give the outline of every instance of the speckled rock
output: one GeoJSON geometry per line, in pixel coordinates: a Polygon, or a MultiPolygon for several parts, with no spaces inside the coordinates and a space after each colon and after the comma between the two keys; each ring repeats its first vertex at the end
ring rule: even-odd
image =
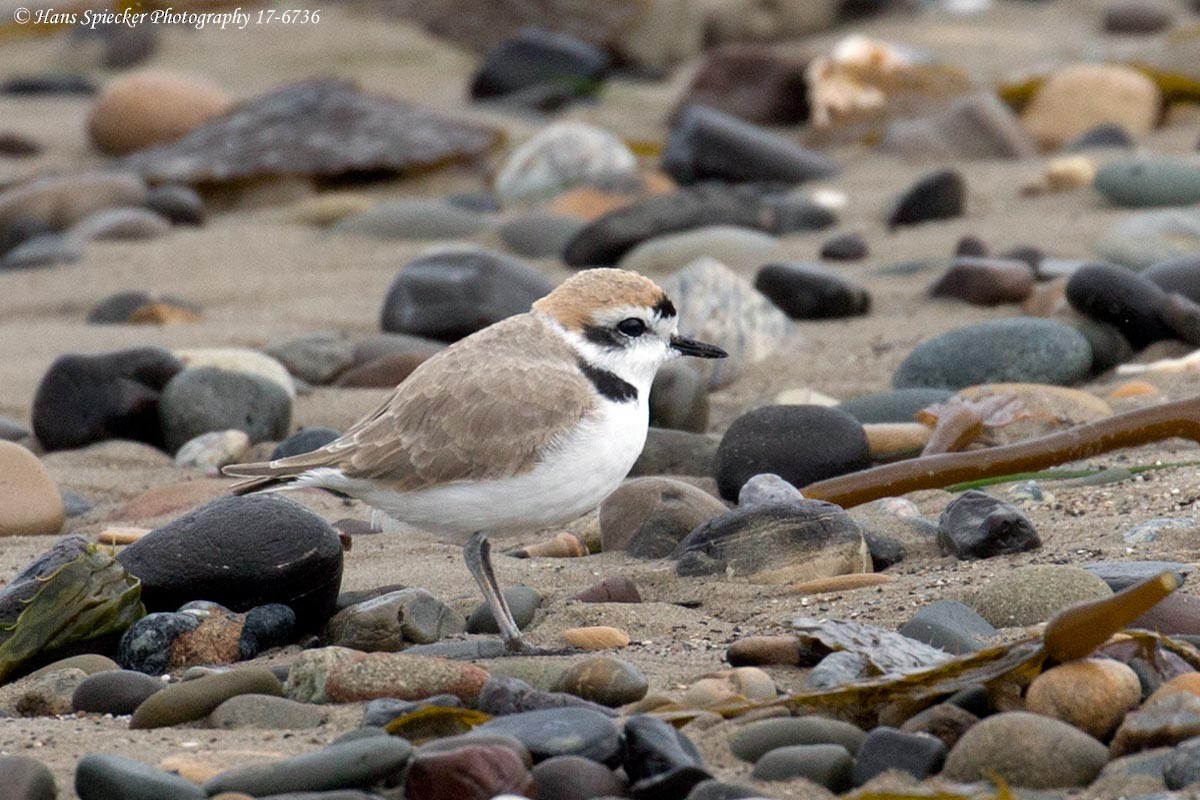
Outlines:
{"type": "Polygon", "coordinates": [[[1017,567],[997,574],[990,583],[978,590],[970,600],[970,605],[996,628],[1033,625],[1045,621],[1058,611],[1074,603],[1112,596],[1112,590],[1097,576],[1081,568],[1067,565],[1047,564],[1017,567]]]}
{"type": "Polygon", "coordinates": [[[987,771],[993,771],[1012,785],[1036,789],[1085,786],[1098,774],[1108,759],[1108,749],[1092,737],[1061,721],[1025,712],[1007,712],[988,717],[970,728],[949,753],[943,773],[946,779],[960,781],[976,781],[986,779],[987,771]]]}
{"type": "Polygon", "coordinates": [[[327,700],[335,703],[356,702],[382,697],[390,697],[408,700],[420,700],[437,694],[452,694],[468,703],[474,702],[488,677],[487,671],[472,665],[440,659],[392,653],[369,653],[353,658],[349,658],[333,666],[328,674],[324,687],[327,700]]]}

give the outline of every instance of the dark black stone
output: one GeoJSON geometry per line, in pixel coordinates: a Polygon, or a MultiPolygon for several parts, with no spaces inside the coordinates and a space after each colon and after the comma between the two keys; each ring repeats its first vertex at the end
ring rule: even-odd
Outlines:
{"type": "Polygon", "coordinates": [[[1159,310],[1160,316],[1164,323],[1168,326],[1178,339],[1194,347],[1200,346],[1200,305],[1188,298],[1178,293],[1171,293],[1167,297],[1159,310]]]}
{"type": "Polygon", "coordinates": [[[896,539],[864,530],[863,535],[868,547],[872,561],[873,571],[880,572],[904,560],[907,555],[906,549],[902,543],[896,539]]]}
{"type": "Polygon", "coordinates": [[[833,237],[823,244],[820,251],[820,258],[837,261],[853,261],[865,258],[869,253],[867,242],[861,234],[849,233],[833,237]]]}
{"type": "Polygon", "coordinates": [[[867,290],[835,274],[820,268],[793,262],[765,264],[758,272],[755,281],[755,288],[793,319],[818,319],[837,318],[865,314],[870,310],[871,298],[867,290]]]}
{"type": "Polygon", "coordinates": [[[966,235],[961,237],[956,245],[954,253],[955,258],[967,257],[986,258],[989,254],[989,249],[984,241],[976,235],[966,235]]]}
{"type": "Polygon", "coordinates": [[[576,755],[610,766],[619,764],[621,753],[620,736],[616,724],[609,716],[587,708],[563,708],[526,712],[495,718],[473,729],[470,735],[490,735],[495,734],[513,737],[525,745],[536,763],[555,756],[576,755]]]}
{"type": "Polygon", "coordinates": [[[753,409],[735,420],[722,438],[717,454],[716,476],[721,497],[735,501],[743,484],[753,476],[762,473],[774,473],[793,485],[802,488],[812,482],[866,468],[870,463],[870,453],[865,433],[860,423],[844,411],[815,405],[779,405],[753,409]]]}
{"type": "Polygon", "coordinates": [[[55,233],[54,227],[45,219],[38,217],[22,217],[7,222],[0,227],[0,256],[5,255],[27,241],[41,236],[55,233]]]}
{"type": "Polygon", "coordinates": [[[924,388],[918,387],[864,395],[850,398],[840,403],[835,407],[849,414],[863,424],[872,423],[885,423],[912,422],[916,413],[932,405],[946,401],[954,394],[950,390],[937,388],[924,388]]]}
{"type": "Polygon", "coordinates": [[[963,654],[982,649],[984,640],[996,634],[996,629],[969,606],[954,600],[939,600],[922,607],[907,623],[900,628],[899,633],[910,638],[955,654],[963,654]]]}
{"type": "Polygon", "coordinates": [[[252,608],[246,613],[239,639],[239,655],[242,660],[248,660],[270,649],[287,645],[293,641],[296,631],[296,614],[289,606],[277,603],[273,603],[252,608]]]}
{"type": "Polygon", "coordinates": [[[965,182],[960,174],[953,170],[942,170],[921,178],[900,197],[889,217],[888,223],[890,228],[919,224],[928,221],[958,217],[963,214],[966,196],[965,182]]]}
{"type": "Polygon", "coordinates": [[[855,760],[853,777],[856,786],[861,786],[875,776],[889,769],[896,769],[906,772],[920,780],[935,774],[940,771],[947,755],[947,747],[942,741],[928,734],[904,732],[891,727],[879,726],[870,731],[860,747],[855,760]]]}
{"type": "Polygon", "coordinates": [[[344,555],[337,532],[322,519],[295,502],[272,494],[219,498],[163,526],[123,550],[116,559],[142,581],[142,598],[149,610],[174,609],[193,599],[212,600],[238,612],[277,602],[293,608],[300,630],[314,630],[332,614],[340,585],[344,555]]]}
{"type": "Polygon", "coordinates": [[[126,669],[150,675],[163,675],[170,669],[173,643],[179,637],[196,629],[202,620],[195,614],[172,612],[157,612],[146,615],[129,627],[121,637],[116,655],[117,662],[126,669]]]}
{"type": "Polygon", "coordinates": [[[500,43],[486,55],[471,83],[470,96],[477,100],[531,91],[538,92],[550,91],[568,96],[582,96],[595,91],[609,69],[610,59],[603,49],[568,34],[531,27],[521,30],[514,36],[500,43]]]}
{"type": "Polygon", "coordinates": [[[646,715],[634,715],[626,720],[622,753],[622,765],[631,785],[632,796],[636,798],[671,800],[683,800],[697,783],[712,777],[704,768],[703,760],[695,746],[687,736],[659,718],[646,715]]]}
{"type": "Polygon", "coordinates": [[[837,218],[833,211],[796,194],[770,195],[763,198],[763,205],[774,219],[768,232],[781,236],[791,233],[823,230],[837,224],[837,218]]]}
{"type": "Polygon", "coordinates": [[[1031,521],[1019,508],[981,491],[970,490],[954,498],[940,514],[938,529],[938,543],[943,555],[952,555],[960,559],[980,559],[1005,554],[1017,553],[1039,548],[1041,541],[1031,521]]]}
{"type": "Polygon", "coordinates": [[[338,438],[342,434],[335,429],[323,427],[304,427],[279,443],[272,451],[270,458],[274,460],[311,452],[320,448],[338,438]]]}
{"type": "Polygon", "coordinates": [[[152,187],[147,191],[145,206],[177,225],[186,225],[199,226],[204,224],[206,217],[206,211],[203,199],[197,191],[188,186],[176,184],[168,184],[152,187]]]}
{"type": "Polygon", "coordinates": [[[979,718],[983,718],[991,714],[992,710],[989,691],[984,685],[973,685],[960,690],[949,697],[944,702],[969,712],[979,718]]]}
{"type": "Polygon", "coordinates": [[[1075,327],[1087,340],[1092,352],[1091,374],[1098,375],[1132,359],[1135,354],[1132,346],[1119,329],[1111,325],[1088,319],[1081,319],[1075,327]]]}
{"type": "Polygon", "coordinates": [[[1078,151],[1090,149],[1109,148],[1129,149],[1133,147],[1135,143],[1126,131],[1120,125],[1113,123],[1105,123],[1092,128],[1081,134],[1064,147],[1069,151],[1078,151]]]}
{"type": "Polygon", "coordinates": [[[1141,277],[1157,285],[1166,293],[1178,293],[1196,302],[1200,302],[1200,255],[1193,254],[1155,263],[1140,273],[1141,277]]]}
{"type": "Polygon", "coordinates": [[[78,712],[120,715],[130,715],[146,698],[167,686],[163,681],[140,670],[109,670],[90,675],[77,686],[72,697],[72,710],[78,712]]]}
{"type": "Polygon", "coordinates": [[[552,291],[554,285],[538,271],[507,255],[480,249],[463,249],[439,252],[420,257],[406,265],[392,281],[383,305],[381,324],[385,332],[412,334],[452,342],[508,317],[529,311],[531,303],[552,291]]]}
{"type": "Polygon", "coordinates": [[[689,106],[678,117],[665,145],[662,158],[662,168],[681,185],[707,180],[716,180],[734,183],[765,182],[794,184],[834,175],[839,171],[837,165],[825,156],[801,146],[793,140],[712,108],[701,106],[689,106]]]}
{"type": "Polygon", "coordinates": [[[1155,283],[1125,268],[1106,264],[1088,264],[1076,270],[1068,280],[1066,291],[1067,300],[1076,311],[1096,321],[1112,325],[1121,332],[1135,349],[1139,350],[1156,341],[1174,338],[1174,334],[1161,318],[1160,309],[1166,298],[1166,293],[1155,283]]]}
{"type": "Polygon", "coordinates": [[[17,95],[93,95],[96,91],[96,85],[88,78],[80,74],[64,73],[44,73],[15,76],[0,83],[0,94],[17,95]]]}
{"type": "Polygon", "coordinates": [[[587,708],[609,716],[615,716],[615,712],[606,707],[565,692],[549,692],[536,689],[524,681],[513,677],[491,676],[481,690],[477,703],[478,710],[493,716],[501,716],[532,711],[571,707],[576,708],[587,708]]]}
{"type": "Polygon", "coordinates": [[[32,415],[34,434],[48,451],[82,447],[89,444],[114,438],[130,439],[162,447],[164,439],[158,416],[159,397],[163,388],[184,366],[172,355],[161,348],[145,347],[94,355],[67,354],[55,360],[42,378],[34,397],[32,415]]]}

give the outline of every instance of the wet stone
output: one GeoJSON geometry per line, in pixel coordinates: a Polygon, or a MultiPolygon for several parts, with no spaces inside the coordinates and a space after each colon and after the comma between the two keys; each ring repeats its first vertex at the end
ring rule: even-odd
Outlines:
{"type": "Polygon", "coordinates": [[[623,732],[622,766],[631,784],[631,795],[636,798],[682,798],[698,783],[712,777],[705,769],[701,756],[695,746],[687,736],[660,719],[646,715],[635,715],[626,720],[623,732]]]}
{"type": "Polygon", "coordinates": [[[944,555],[953,555],[960,559],[977,559],[1032,550],[1041,547],[1041,541],[1030,519],[1017,507],[979,490],[971,490],[958,495],[943,511],[938,522],[938,543],[944,555]]]}

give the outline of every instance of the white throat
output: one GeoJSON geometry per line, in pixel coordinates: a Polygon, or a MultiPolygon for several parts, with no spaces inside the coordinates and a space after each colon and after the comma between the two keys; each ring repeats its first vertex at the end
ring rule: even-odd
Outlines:
{"type": "Polygon", "coordinates": [[[647,403],[651,386],[658,369],[678,355],[659,339],[649,340],[620,348],[605,347],[590,341],[579,333],[565,328],[549,315],[538,314],[544,321],[569,344],[582,360],[593,367],[607,371],[637,389],[639,405],[647,403]]]}

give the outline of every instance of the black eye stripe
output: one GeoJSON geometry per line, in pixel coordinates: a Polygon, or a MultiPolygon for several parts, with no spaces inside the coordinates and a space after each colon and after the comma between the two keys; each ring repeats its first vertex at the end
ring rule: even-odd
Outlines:
{"type": "Polygon", "coordinates": [[[621,349],[623,345],[619,335],[613,329],[601,326],[589,325],[583,326],[583,334],[585,339],[605,349],[621,349]]]}
{"type": "Polygon", "coordinates": [[[661,318],[677,317],[677,311],[670,299],[664,293],[651,309],[661,318]]]}

